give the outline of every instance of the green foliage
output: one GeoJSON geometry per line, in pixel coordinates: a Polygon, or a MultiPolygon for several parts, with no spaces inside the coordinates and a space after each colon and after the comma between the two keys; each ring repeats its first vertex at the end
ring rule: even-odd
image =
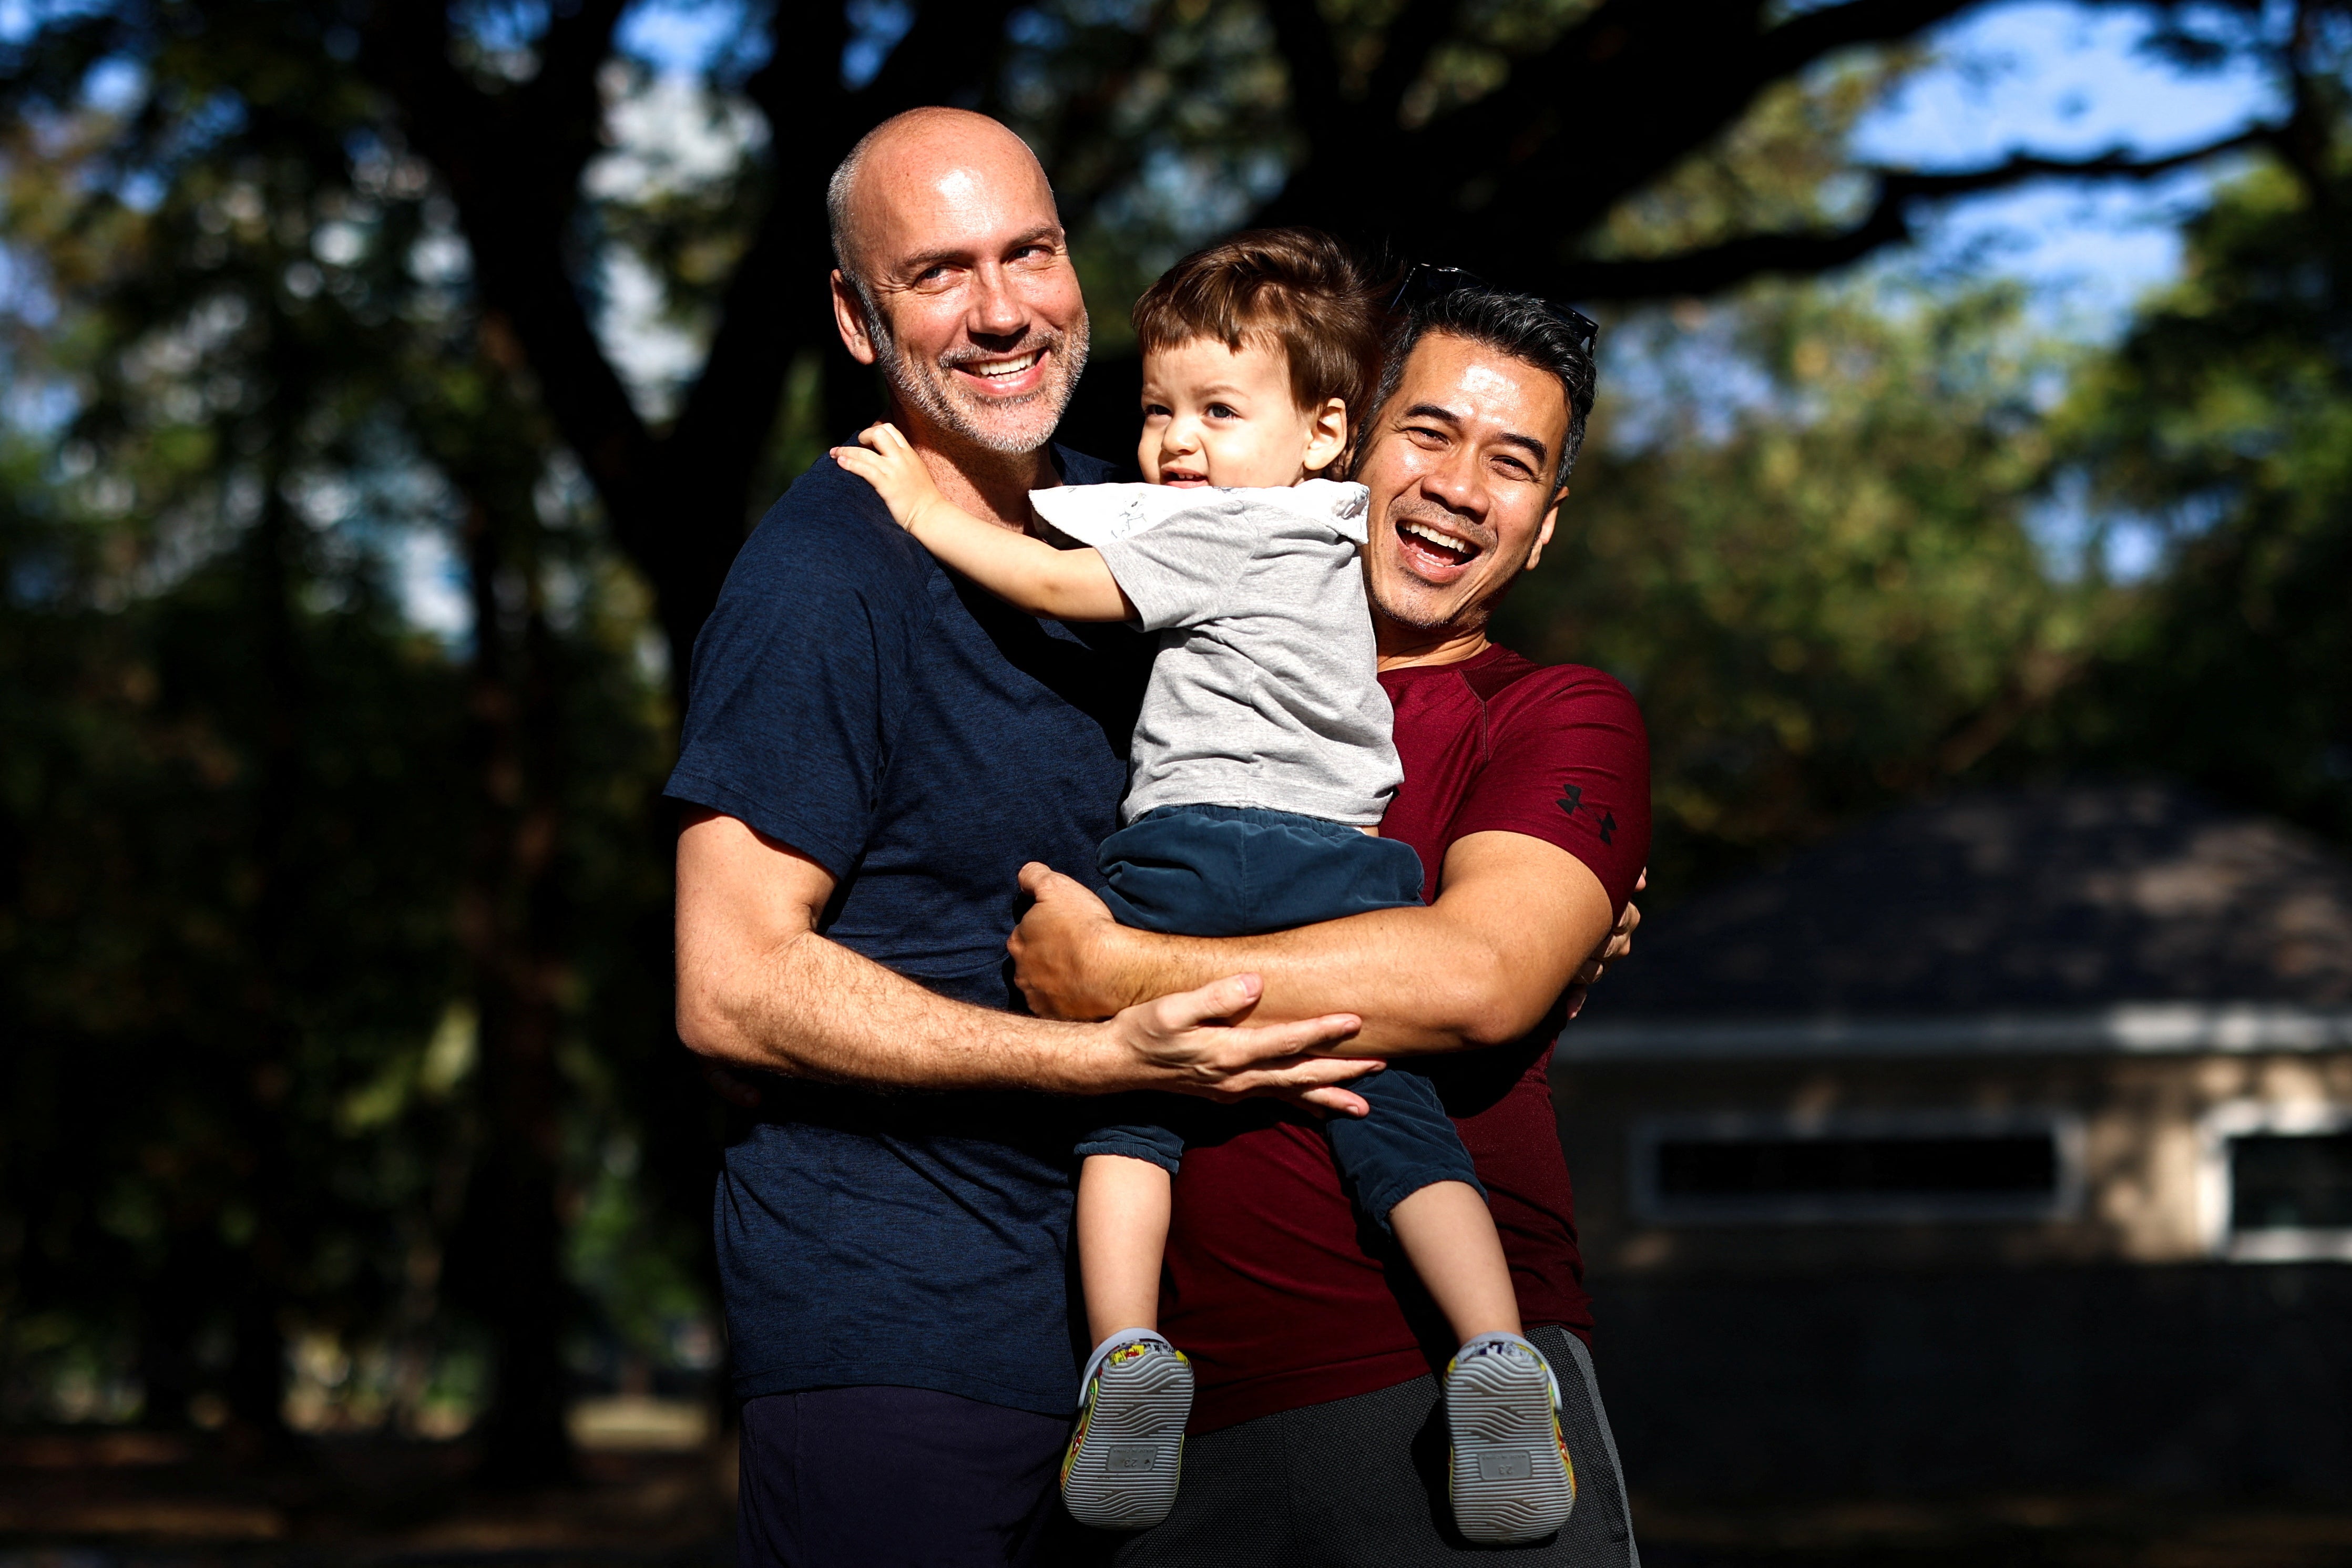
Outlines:
{"type": "Polygon", "coordinates": [[[2025,521],[2051,456],[2035,403],[2064,371],[2064,356],[2033,336],[2011,291],[1881,302],[1861,289],[1768,288],[1721,308],[1632,326],[1611,362],[1659,380],[1604,403],[1549,551],[1505,606],[1497,634],[1544,657],[1595,664],[1624,677],[1643,702],[1652,734],[1658,832],[1654,884],[1662,900],[1967,768],[2066,668],[2083,640],[2090,603],[2048,578],[2025,521]]]}
{"type": "Polygon", "coordinates": [[[2131,612],[2089,678],[2032,737],[2040,756],[2105,767],[2155,768],[2199,781],[2224,798],[2279,812],[2352,842],[2352,183],[2337,172],[2304,177],[2268,169],[2233,184],[2187,231],[2189,267],[2182,283],[2147,309],[2116,354],[2081,382],[2062,424],[2066,453],[2088,471],[2110,526],[2158,529],[2173,542],[2159,574],[2134,593],[2131,612]]]}

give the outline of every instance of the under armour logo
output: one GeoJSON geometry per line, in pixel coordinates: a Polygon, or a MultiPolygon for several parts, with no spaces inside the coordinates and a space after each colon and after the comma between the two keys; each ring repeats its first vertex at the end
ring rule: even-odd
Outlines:
{"type": "MultiPolygon", "coordinates": [[[[1564,787],[1564,794],[1556,803],[1572,816],[1580,807],[1582,791],[1580,786],[1569,785],[1564,787]]],[[[1612,813],[1604,810],[1602,817],[1596,829],[1604,845],[1611,844],[1616,825],[1612,813]]]]}

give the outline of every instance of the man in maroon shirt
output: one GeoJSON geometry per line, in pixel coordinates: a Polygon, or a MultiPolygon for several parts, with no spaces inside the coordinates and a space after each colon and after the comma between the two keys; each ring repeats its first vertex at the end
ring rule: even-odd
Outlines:
{"type": "MultiPolygon", "coordinates": [[[[1636,1562],[1622,1482],[1585,1345],[1592,1327],[1546,1068],[1581,967],[1623,923],[1648,848],[1647,743],[1633,697],[1609,675],[1579,665],[1538,666],[1486,638],[1494,606],[1549,541],[1593,392],[1590,322],[1454,276],[1417,300],[1363,436],[1356,476],[1370,491],[1366,573],[1405,779],[1381,831],[1412,844],[1430,871],[1426,904],[1255,938],[1169,937],[1118,926],[1083,885],[1033,864],[1023,876],[1037,902],[1012,941],[1021,987],[1039,1013],[1085,1019],[1243,970],[1263,977],[1262,1019],[1353,1011],[1365,1019],[1351,1055],[1415,1059],[1438,1084],[1489,1194],[1529,1336],[1555,1364],[1580,1496],[1560,1535],[1514,1554],[1529,1563],[1584,1565],[1636,1562]]],[[[1353,1209],[1314,1123],[1271,1107],[1226,1141],[1192,1147],[1178,1180],[1160,1325],[1193,1360],[1199,1383],[1182,1491],[1171,1520],[1120,1548],[1122,1564],[1423,1563],[1470,1553],[1447,1515],[1437,1377],[1451,1340],[1409,1267],[1353,1209]]]]}

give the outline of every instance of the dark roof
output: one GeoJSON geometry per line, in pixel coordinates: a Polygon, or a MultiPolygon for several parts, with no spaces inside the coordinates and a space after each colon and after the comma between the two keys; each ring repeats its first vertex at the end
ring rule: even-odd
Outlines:
{"type": "Polygon", "coordinates": [[[2352,860],[2280,821],[2224,812],[2181,789],[2144,785],[2054,788],[1969,794],[1901,810],[1822,843],[1780,868],[1707,894],[1643,925],[1633,957],[1597,987],[1587,1016],[1602,1024],[1649,1018],[1904,1015],[2095,1008],[2126,1002],[2237,1001],[2336,1007],[2352,1001],[2352,860]]]}

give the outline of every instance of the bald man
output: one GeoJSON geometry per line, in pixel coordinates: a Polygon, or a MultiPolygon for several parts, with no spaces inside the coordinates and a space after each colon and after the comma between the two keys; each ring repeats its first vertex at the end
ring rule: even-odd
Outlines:
{"type": "MultiPolygon", "coordinates": [[[[1018,1013],[1005,955],[1024,861],[1091,868],[1126,783],[1125,752],[1152,644],[1122,626],[1064,625],[1023,615],[948,572],[896,526],[875,492],[826,458],[801,477],[749,538],[697,643],[680,758],[667,792],[687,807],[677,855],[677,1027],[688,1046],[718,1062],[765,1075],[758,1118],[728,1150],[716,1199],[717,1248],[742,1424],[740,1559],[745,1563],[996,1564],[1034,1561],[1074,1413],[1079,1370],[1066,1261],[1072,1145],[1097,1114],[1076,1097],[1145,1088],[1360,1105],[1338,1085],[1373,1064],[1304,1055],[1353,1032],[1350,1015],[1249,1028],[1256,978],[1233,976],[1086,1024],[1018,1013]]],[[[1024,143],[984,116],[927,109],[887,121],[855,147],[830,183],[835,319],[850,353],[880,371],[898,423],[953,503],[1012,530],[1030,526],[1029,490],[1110,478],[1108,466],[1049,444],[1087,356],[1087,319],[1049,185],[1024,143]]]]}

